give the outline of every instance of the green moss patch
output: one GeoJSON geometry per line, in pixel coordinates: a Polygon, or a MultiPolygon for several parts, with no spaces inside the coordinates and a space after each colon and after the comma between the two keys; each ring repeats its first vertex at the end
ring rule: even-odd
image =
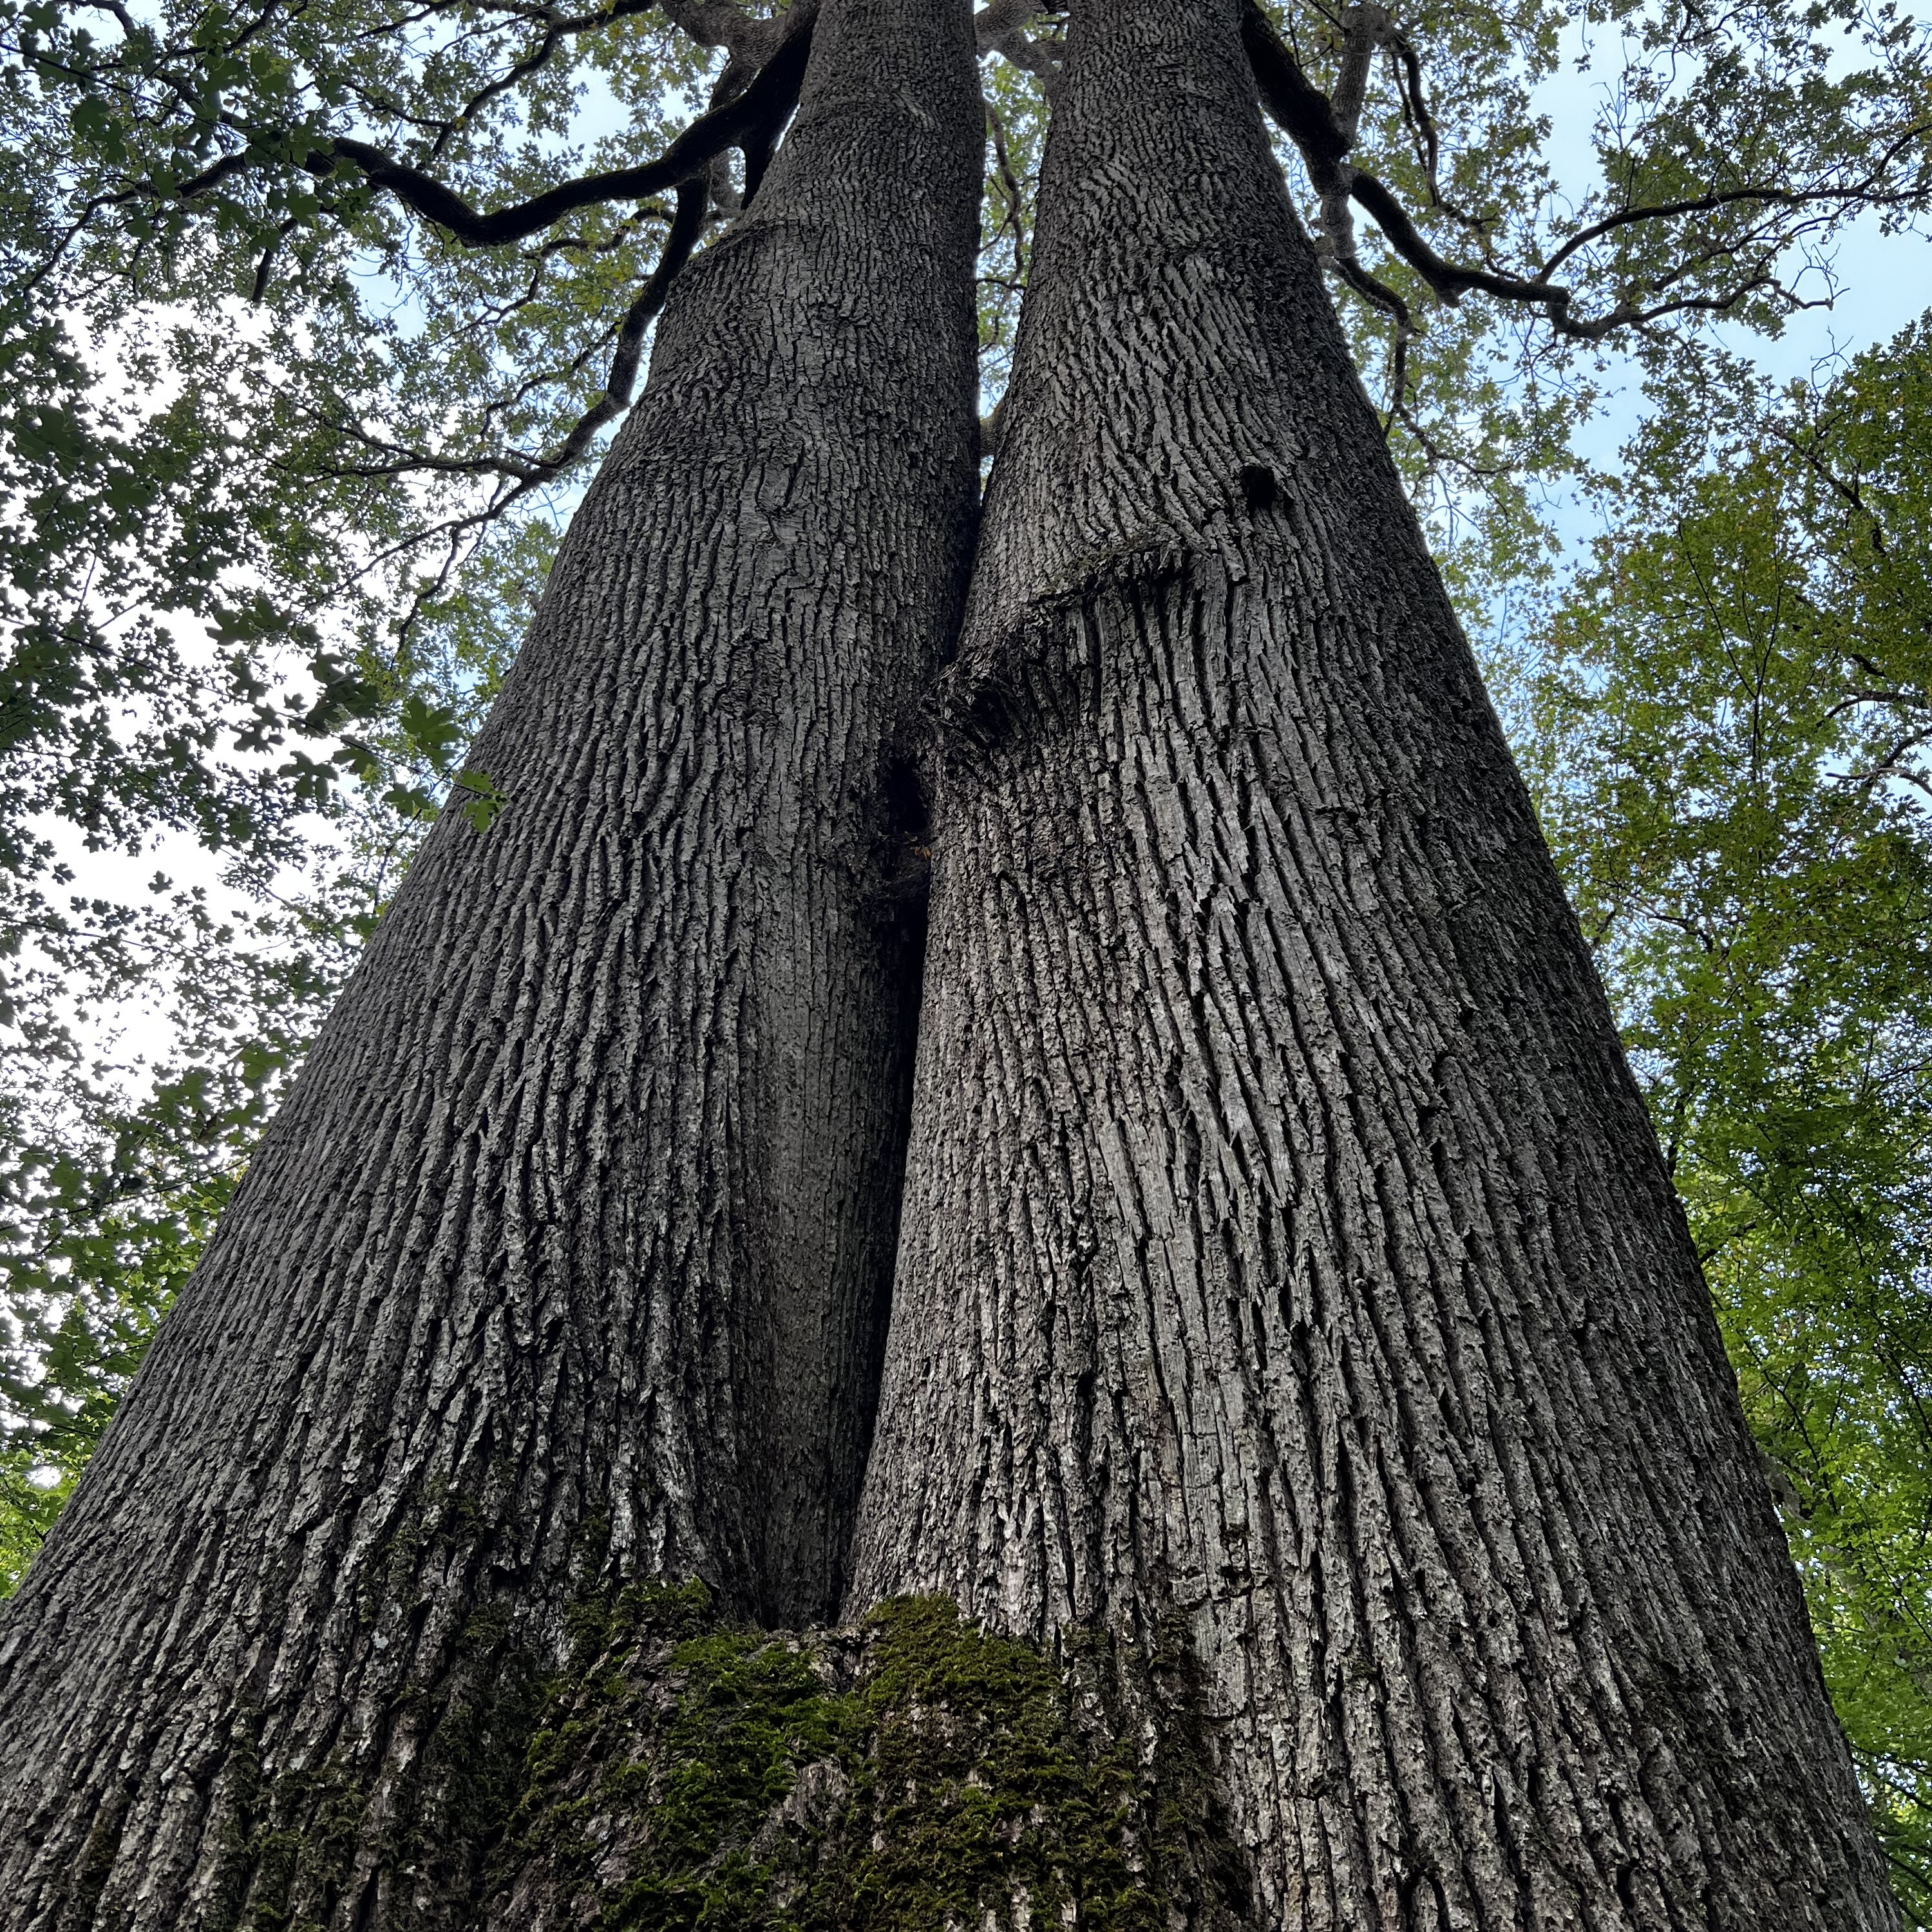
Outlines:
{"type": "Polygon", "coordinates": [[[1043,1649],[970,1628],[948,1600],[906,1598],[880,1606],[857,1628],[786,1636],[729,1624],[698,1583],[638,1586],[580,1600],[570,1611],[562,1663],[541,1669],[500,1607],[479,1610],[458,1638],[451,1669],[434,1691],[404,1685],[390,1714],[421,1740],[409,1770],[377,1801],[343,1754],[309,1770],[264,1776],[250,1723],[239,1721],[215,1799],[222,1856],[207,1920],[210,1932],[312,1932],[349,1919],[370,1932],[471,1932],[482,1927],[586,1932],[1229,1932],[1246,1923],[1242,1868],[1220,1814],[1184,1646],[1149,1658],[1094,1634],[1043,1649]]]}
{"type": "Polygon", "coordinates": [[[1026,1925],[1141,1932],[1237,1922],[1242,1888],[1177,1666],[1161,1661],[1126,1667],[1114,1645],[1098,1638],[1052,1653],[966,1627],[949,1600],[914,1598],[882,1605],[858,1630],[792,1638],[720,1625],[701,1586],[638,1587],[577,1612],[569,1663],[554,1681],[526,1754],[526,1790],[493,1862],[494,1896],[485,1919],[619,1931],[920,1932],[1026,1925]]]}

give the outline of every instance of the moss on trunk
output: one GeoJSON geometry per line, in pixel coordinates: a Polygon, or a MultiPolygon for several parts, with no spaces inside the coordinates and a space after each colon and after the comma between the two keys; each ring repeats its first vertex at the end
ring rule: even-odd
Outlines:
{"type": "Polygon", "coordinates": [[[527,1750],[526,1792],[496,1855],[488,1923],[591,1929],[704,1928],[706,1932],[885,1932],[1037,1924],[1147,1932],[1240,1922],[1245,1888],[1221,1817],[1179,1649],[1146,1660],[1100,1636],[1071,1637],[1052,1653],[964,1627],[950,1600],[922,1597],[885,1604],[857,1627],[796,1636],[720,1626],[701,1586],[637,1587],[578,1612],[570,1662],[554,1682],[527,1750]]]}

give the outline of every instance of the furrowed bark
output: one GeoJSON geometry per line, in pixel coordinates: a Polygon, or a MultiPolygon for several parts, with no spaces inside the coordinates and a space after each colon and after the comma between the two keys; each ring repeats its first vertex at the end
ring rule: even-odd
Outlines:
{"type": "Polygon", "coordinates": [[[471,756],[508,801],[486,832],[448,812],[417,862],[88,1473],[0,1626],[0,1926],[168,1929],[296,1922],[366,1928],[466,1923],[491,1832],[515,1804],[520,1730],[576,1597],[628,1577],[704,1578],[726,1614],[806,1620],[836,1605],[868,1432],[897,1214],[922,910],[914,826],[897,824],[903,708],[936,666],[962,596],[976,500],[971,276],[982,126],[967,7],[944,0],[825,0],[796,122],[748,212],[681,276],[660,323],[649,386],[576,518],[504,694],[471,756]]]}
{"type": "Polygon", "coordinates": [[[1230,0],[1076,0],[1046,154],[1034,268],[939,763],[932,915],[893,1318],[851,1601],[940,1590],[995,1628],[1034,1639],[1082,1625],[1151,1635],[1170,1611],[1190,1630],[1257,1927],[1846,1931],[1897,1923],[1688,1236],[1583,943],[1265,147],[1230,0]]]}

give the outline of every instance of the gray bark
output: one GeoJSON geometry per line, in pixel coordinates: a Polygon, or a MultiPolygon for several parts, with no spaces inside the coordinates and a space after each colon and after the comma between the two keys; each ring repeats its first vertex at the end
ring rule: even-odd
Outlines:
{"type": "Polygon", "coordinates": [[[982,129],[964,0],[825,0],[796,123],[748,212],[684,273],[661,320],[648,388],[576,518],[520,658],[472,756],[508,801],[487,832],[447,814],[417,862],[85,1480],[0,1626],[0,1926],[184,1928],[294,1918],[363,1928],[461,1919],[491,1826],[508,1802],[527,1676],[557,1652],[571,1597],[616,1577],[701,1576],[730,1612],[804,1620],[835,1606],[870,1426],[896,1219],[922,913],[916,825],[898,822],[902,716],[957,622],[976,500],[972,273],[982,129]]]}
{"type": "Polygon", "coordinates": [[[1148,1641],[1171,1610],[1191,1632],[1257,1925],[1278,1928],[1877,1929],[1897,1922],[1686,1231],[1583,944],[1264,144],[1229,0],[1076,0],[1047,148],[1033,272],[962,642],[944,699],[932,920],[892,1323],[850,1601],[934,1590],[1017,1635],[1103,1624],[1148,1641]]]}

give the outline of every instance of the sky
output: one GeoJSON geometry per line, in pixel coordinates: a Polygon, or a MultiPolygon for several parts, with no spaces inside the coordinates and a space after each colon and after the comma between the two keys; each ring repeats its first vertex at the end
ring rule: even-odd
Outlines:
{"type": "MultiPolygon", "coordinates": [[[[1932,241],[1918,235],[1883,236],[1879,213],[1870,211],[1842,231],[1834,260],[1839,292],[1830,308],[1808,308],[1791,316],[1780,335],[1770,338],[1742,326],[1720,321],[1715,332],[1720,340],[1778,381],[1804,378],[1833,360],[1849,358],[1893,336],[1932,307],[1932,241]]],[[[1549,116],[1552,131],[1543,149],[1564,186],[1580,198],[1598,180],[1592,133],[1610,90],[1606,60],[1586,70],[1577,65],[1586,46],[1583,26],[1574,22],[1565,34],[1558,66],[1532,93],[1532,111],[1549,116]]],[[[1612,398],[1580,440],[1580,453],[1607,466],[1636,424],[1640,401],[1634,376],[1621,398],[1612,398]]],[[[1815,278],[1800,292],[1822,298],[1828,292],[1815,278]]]]}

